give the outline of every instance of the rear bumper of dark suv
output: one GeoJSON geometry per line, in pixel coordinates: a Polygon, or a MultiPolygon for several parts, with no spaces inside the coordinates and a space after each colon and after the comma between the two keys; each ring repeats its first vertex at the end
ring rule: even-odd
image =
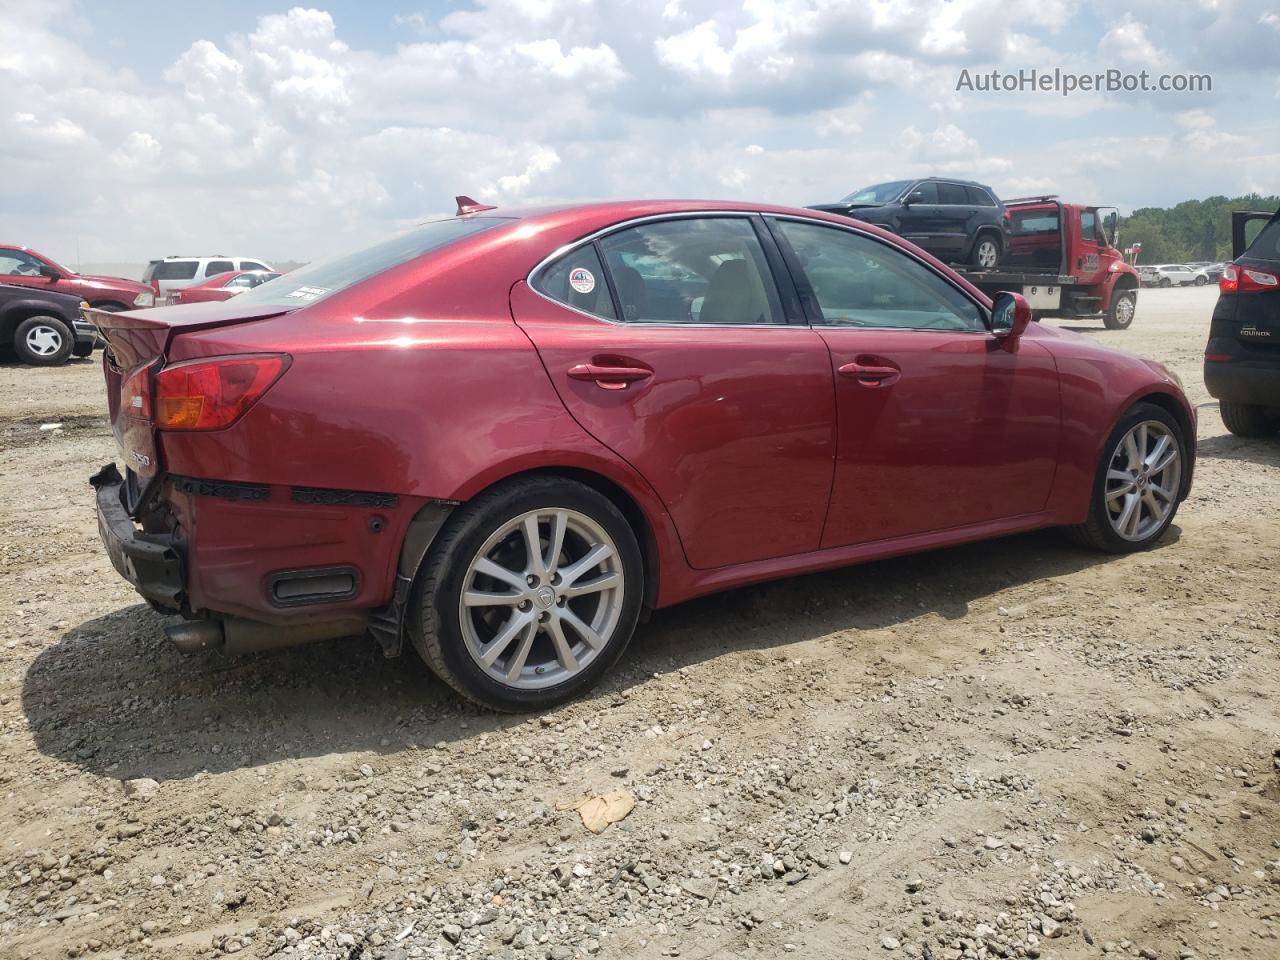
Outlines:
{"type": "Polygon", "coordinates": [[[1206,359],[1204,365],[1204,381],[1210,396],[1222,401],[1267,407],[1280,408],[1280,355],[1273,359],[1242,358],[1234,357],[1231,345],[1216,345],[1212,339],[1206,352],[1207,356],[1231,357],[1231,359],[1217,360],[1206,359]]]}

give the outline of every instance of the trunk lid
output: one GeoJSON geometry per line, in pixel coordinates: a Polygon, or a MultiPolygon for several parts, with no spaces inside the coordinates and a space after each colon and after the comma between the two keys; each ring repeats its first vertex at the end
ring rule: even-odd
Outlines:
{"type": "Polygon", "coordinates": [[[86,309],[84,313],[108,343],[102,357],[110,423],[125,466],[126,507],[135,516],[163,471],[151,411],[151,378],[163,367],[172,338],[182,333],[266,319],[289,312],[289,308],[264,304],[238,304],[228,301],[120,312],[86,309]]]}

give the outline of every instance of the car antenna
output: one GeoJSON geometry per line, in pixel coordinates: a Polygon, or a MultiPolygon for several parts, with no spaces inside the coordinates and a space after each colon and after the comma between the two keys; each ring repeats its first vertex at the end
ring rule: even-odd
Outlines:
{"type": "Polygon", "coordinates": [[[462,216],[490,210],[498,209],[495,205],[487,205],[479,203],[475,200],[465,195],[459,195],[455,198],[457,206],[456,216],[462,216]]]}

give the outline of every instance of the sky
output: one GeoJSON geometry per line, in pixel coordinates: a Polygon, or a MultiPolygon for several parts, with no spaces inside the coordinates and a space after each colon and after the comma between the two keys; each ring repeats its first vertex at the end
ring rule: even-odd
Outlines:
{"type": "Polygon", "coordinates": [[[452,213],[456,193],[508,208],[524,204],[629,197],[699,197],[802,205],[833,200],[876,181],[935,174],[979,180],[1006,197],[1045,192],[1128,210],[1220,194],[1276,193],[1280,179],[1280,0],[750,0],[737,4],[697,0],[464,0],[431,3],[330,0],[310,7],[235,0],[154,3],[136,0],[0,0],[0,242],[26,244],[68,264],[218,253],[302,261],[361,246],[433,216],[452,213]],[[960,76],[1034,69],[1092,74],[1109,70],[1209,74],[1213,90],[1189,93],[957,91],[960,76]]]}

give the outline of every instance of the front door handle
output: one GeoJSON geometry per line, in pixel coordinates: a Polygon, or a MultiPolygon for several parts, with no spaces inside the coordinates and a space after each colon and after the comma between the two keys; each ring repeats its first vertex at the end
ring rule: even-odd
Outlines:
{"type": "Polygon", "coordinates": [[[566,373],[571,379],[594,382],[601,388],[611,390],[624,390],[632,383],[652,377],[653,372],[647,368],[635,366],[614,366],[583,363],[572,366],[566,373]]]}
{"type": "Polygon", "coordinates": [[[849,362],[839,367],[837,372],[841,375],[856,380],[862,385],[875,387],[891,385],[901,377],[901,370],[895,366],[866,364],[855,362],[849,362]]]}

